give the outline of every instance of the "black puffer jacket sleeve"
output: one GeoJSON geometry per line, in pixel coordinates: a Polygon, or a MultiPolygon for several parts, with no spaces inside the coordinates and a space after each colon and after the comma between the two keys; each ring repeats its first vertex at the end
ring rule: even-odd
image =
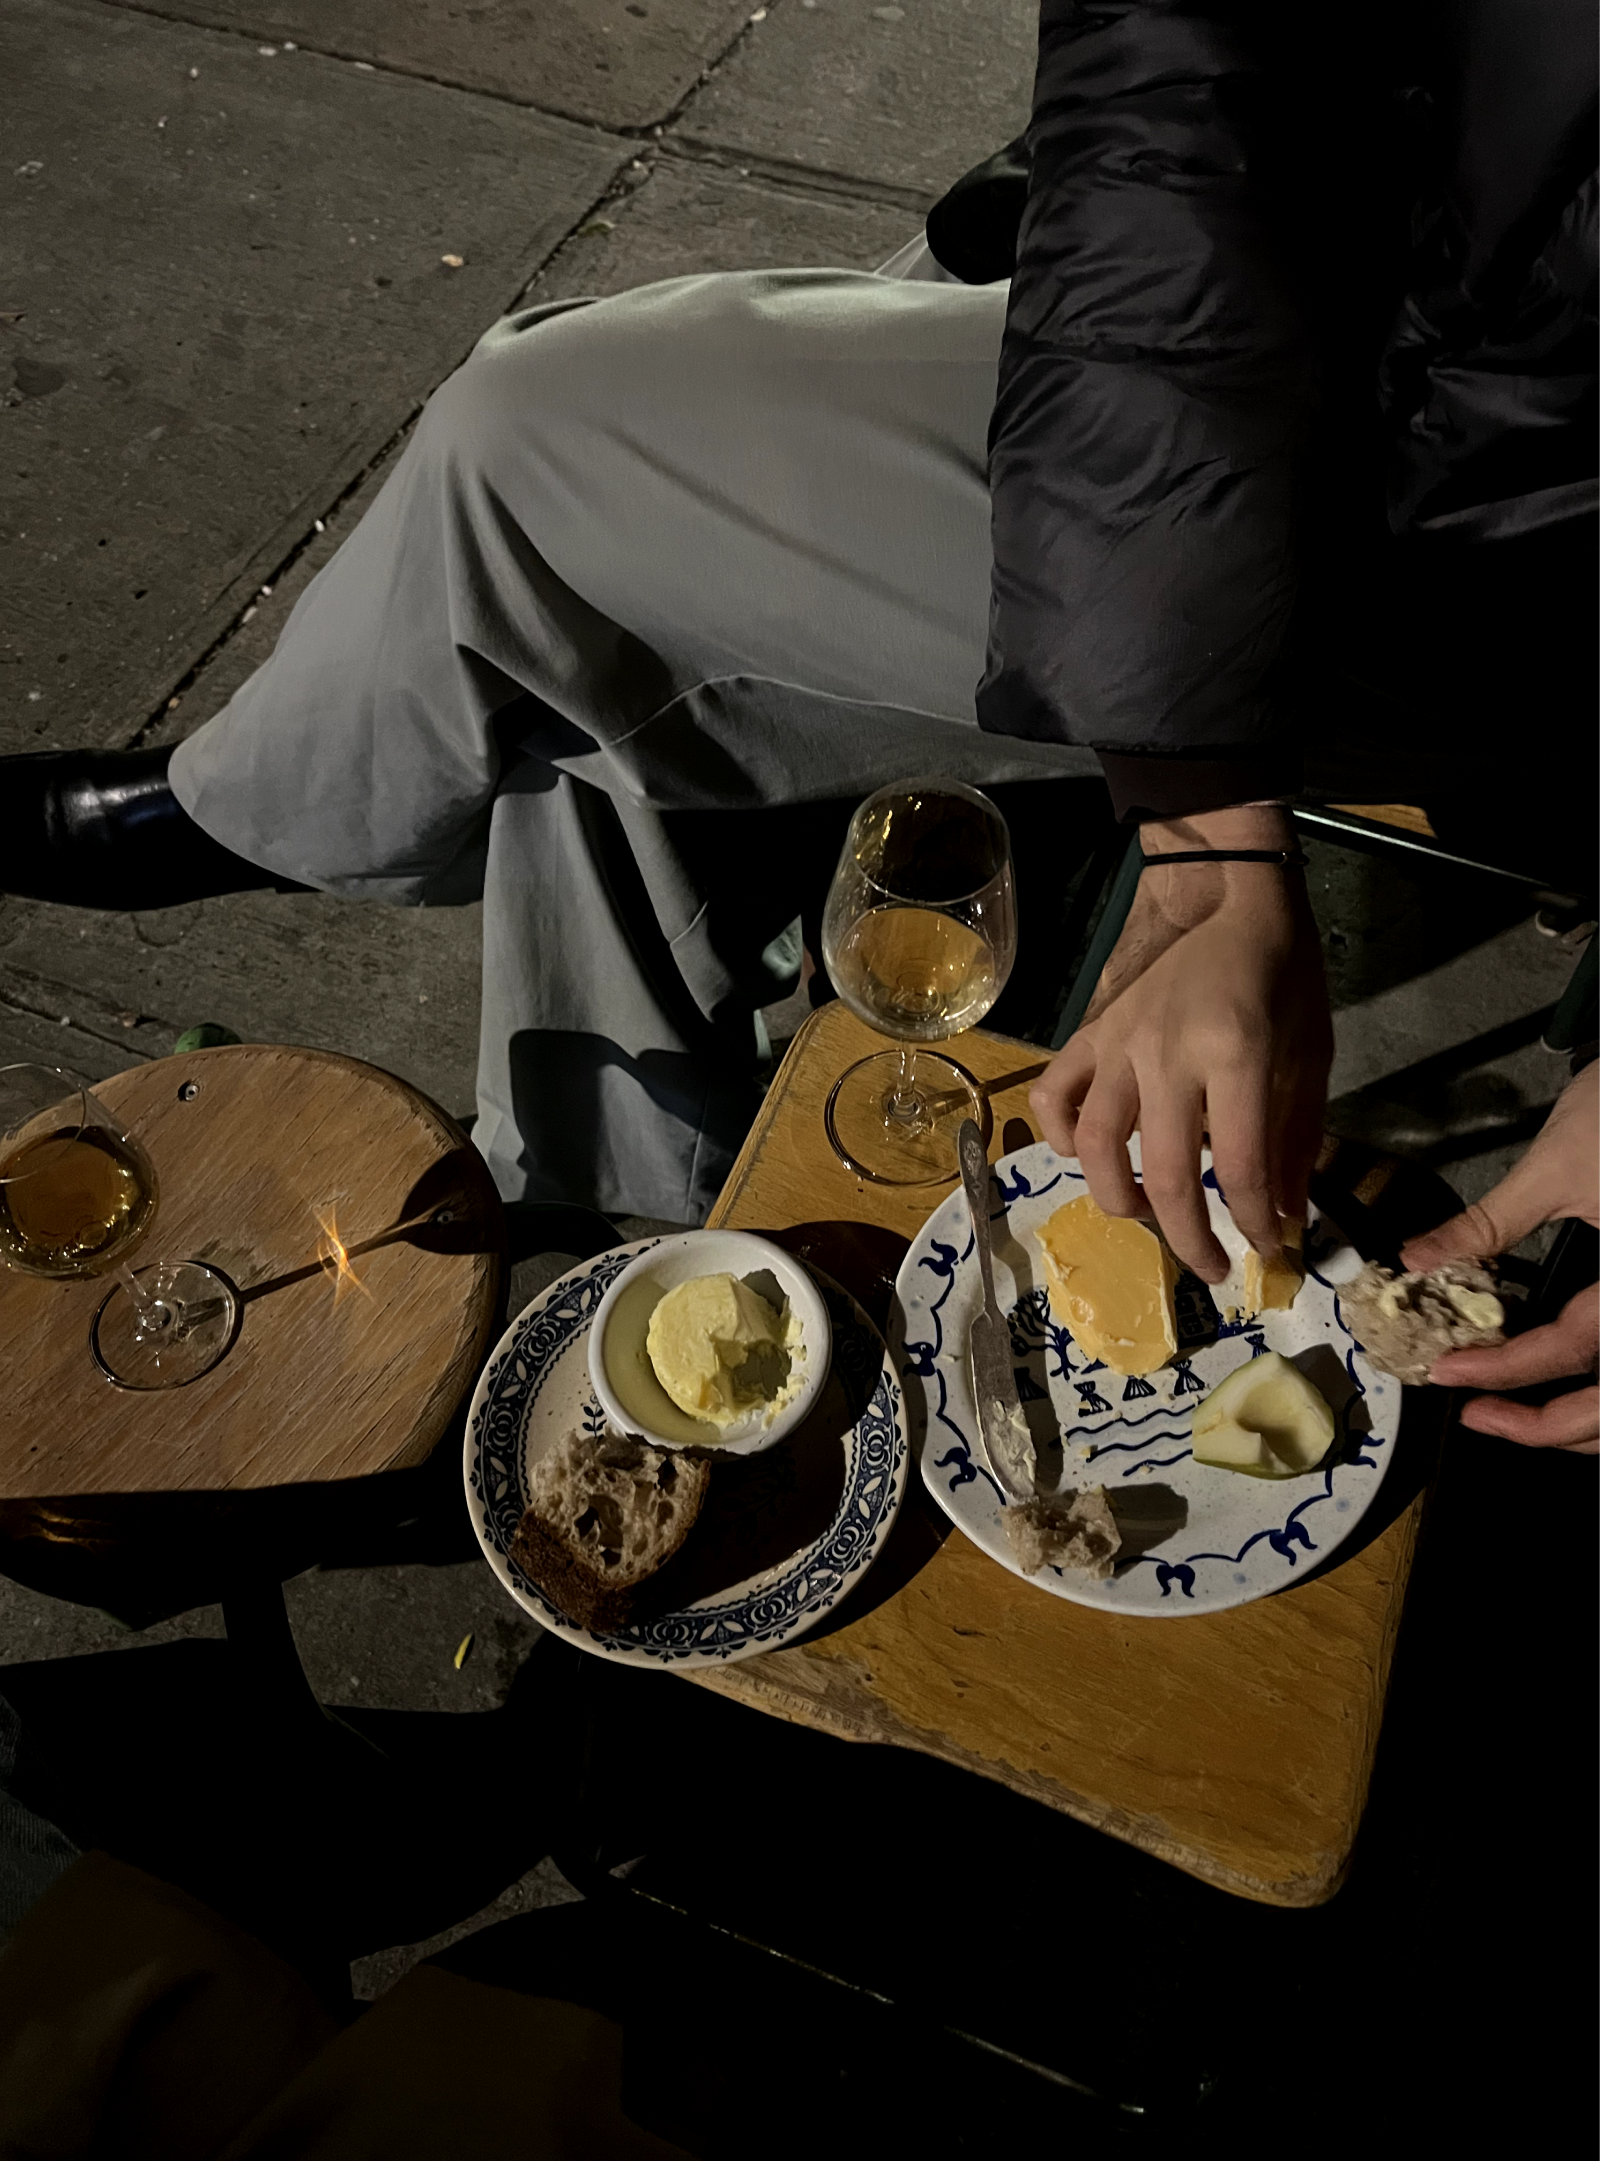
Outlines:
{"type": "Polygon", "coordinates": [[[1261,53],[1250,10],[1219,0],[1045,0],[1029,151],[1032,176],[1013,278],[990,444],[994,555],[990,656],[978,697],[980,724],[995,732],[1090,745],[1101,752],[1124,814],[1206,808],[1291,787],[1294,755],[1274,694],[1295,592],[1292,480],[1314,393],[1309,343],[1289,288],[1261,128],[1288,93],[1261,53]]]}

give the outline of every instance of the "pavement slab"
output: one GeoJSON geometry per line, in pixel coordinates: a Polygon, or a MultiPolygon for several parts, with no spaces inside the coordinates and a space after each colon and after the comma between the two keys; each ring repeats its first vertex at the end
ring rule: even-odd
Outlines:
{"type": "Polygon", "coordinates": [[[641,128],[666,122],[683,98],[737,37],[757,0],[537,0],[481,0],[467,7],[448,0],[304,0],[115,0],[150,13],[225,28],[257,40],[295,40],[298,48],[414,74],[614,128],[641,128]]]}
{"type": "MultiPolygon", "coordinates": [[[[610,194],[542,268],[523,298],[530,301],[583,296],[605,297],[656,280],[714,270],[836,266],[868,270],[886,259],[918,231],[916,216],[899,207],[743,176],[716,163],[681,159],[651,149],[632,162],[610,194]]],[[[269,655],[300,594],[363,515],[402,453],[410,427],[341,501],[315,521],[299,549],[265,593],[261,590],[143,738],[150,744],[177,742],[217,712],[269,655]]]]}
{"type": "Polygon", "coordinates": [[[0,659],[0,750],[131,739],[312,524],[377,455],[607,186],[632,146],[510,105],[297,52],[268,61],[241,39],[111,7],[5,0],[0,9],[0,73],[7,91],[6,242],[0,254],[0,422],[5,430],[0,586],[8,594],[0,659]]]}
{"type": "Polygon", "coordinates": [[[622,176],[632,185],[583,224],[541,271],[529,295],[530,300],[612,294],[649,282],[703,272],[792,267],[875,268],[921,231],[918,215],[895,203],[872,202],[740,172],[723,164],[679,157],[667,150],[647,170],[622,176]]]}
{"type": "MultiPolygon", "coordinates": [[[[477,1557],[445,1565],[411,1562],[350,1569],[310,1570],[285,1585],[285,1599],[308,1680],[322,1701],[358,1709],[477,1713],[498,1709],[543,1630],[507,1597],[490,1569],[477,1557]],[[460,1669],[453,1663],[458,1648],[469,1634],[473,1641],[460,1669]]],[[[138,1632],[94,1609],[71,1604],[0,1577],[0,1640],[7,1663],[90,1654],[190,1640],[221,1639],[226,1632],[220,1606],[199,1607],[138,1632]]]]}
{"type": "Polygon", "coordinates": [[[274,575],[271,584],[256,588],[243,610],[142,734],[141,743],[152,748],[176,743],[218,712],[269,657],[298,598],[360,520],[400,458],[414,426],[413,417],[390,446],[342,498],[313,520],[310,529],[274,575]]]}
{"type": "Polygon", "coordinates": [[[930,202],[966,170],[1017,136],[1028,120],[1037,52],[1038,0],[905,0],[890,6],[867,0],[781,0],[764,23],[743,42],[687,107],[677,133],[686,141],[759,157],[764,161],[906,190],[930,202]]]}
{"type": "Polygon", "coordinates": [[[103,913],[0,897],[0,1057],[64,1063],[91,1081],[170,1051],[183,1030],[206,1021],[222,1022],[246,1041],[304,1044],[364,1058],[414,1084],[457,1118],[473,1112],[481,957],[481,908],[399,909],[322,895],[282,895],[270,891],[222,896],[156,912],[103,913]]]}

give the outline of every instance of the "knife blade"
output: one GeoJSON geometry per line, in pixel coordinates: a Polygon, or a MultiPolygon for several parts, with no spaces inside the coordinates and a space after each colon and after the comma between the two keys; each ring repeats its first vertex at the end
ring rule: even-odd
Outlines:
{"type": "Polygon", "coordinates": [[[958,1135],[958,1159],[971,1218],[983,1292],[983,1305],[971,1324],[969,1344],[975,1401],[984,1452],[998,1484],[1014,1502],[1028,1501],[1038,1492],[1038,1457],[1020,1405],[1015,1381],[1009,1330],[995,1293],[989,1221],[989,1168],[979,1127],[970,1119],[964,1121],[958,1135]]]}

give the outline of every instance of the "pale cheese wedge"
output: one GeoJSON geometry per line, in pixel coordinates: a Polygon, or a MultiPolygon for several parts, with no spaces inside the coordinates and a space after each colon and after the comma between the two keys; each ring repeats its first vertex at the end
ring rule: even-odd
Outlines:
{"type": "Polygon", "coordinates": [[[1305,1271],[1303,1255],[1304,1223],[1283,1218],[1281,1223],[1282,1249],[1275,1259],[1266,1262],[1251,1248],[1245,1252],[1243,1275],[1244,1292],[1243,1311],[1245,1318],[1253,1318],[1263,1311],[1286,1310],[1292,1306],[1304,1281],[1305,1271]]]}
{"type": "Polygon", "coordinates": [[[1059,1208],[1035,1233],[1042,1256],[1052,1312],[1086,1354],[1122,1376],[1142,1376],[1164,1365],[1177,1351],[1174,1298],[1178,1266],[1160,1239],[1141,1222],[1107,1216],[1087,1193],[1059,1208]]]}

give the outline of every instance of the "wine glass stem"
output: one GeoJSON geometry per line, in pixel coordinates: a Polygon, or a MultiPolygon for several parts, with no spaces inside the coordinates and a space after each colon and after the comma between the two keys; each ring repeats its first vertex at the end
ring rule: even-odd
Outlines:
{"type": "Polygon", "coordinates": [[[893,1125],[908,1125],[919,1121],[927,1108],[914,1080],[914,1049],[909,1042],[902,1042],[899,1048],[898,1072],[884,1100],[885,1123],[893,1125]]]}
{"type": "Polygon", "coordinates": [[[181,1332],[179,1315],[171,1304],[156,1296],[139,1283],[131,1267],[123,1262],[115,1271],[117,1279],[133,1303],[139,1315],[141,1333],[151,1335],[169,1332],[175,1336],[181,1332]]]}

